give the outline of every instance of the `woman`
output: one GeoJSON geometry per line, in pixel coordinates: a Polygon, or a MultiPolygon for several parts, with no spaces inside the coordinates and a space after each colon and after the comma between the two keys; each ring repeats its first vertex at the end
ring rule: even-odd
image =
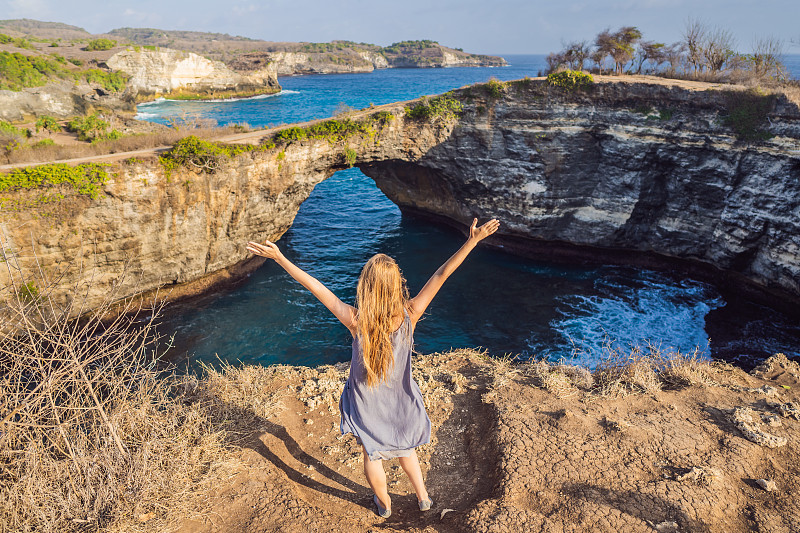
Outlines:
{"type": "Polygon", "coordinates": [[[433,506],[424,483],[415,448],[430,440],[430,421],[425,410],[420,389],[411,377],[411,357],[414,327],[447,278],[456,270],[478,242],[497,231],[500,223],[494,218],[478,228],[474,218],[466,243],[436,271],[416,297],[409,299],[404,279],[395,261],[384,254],[376,254],[363,267],[358,283],[355,307],[345,304],[320,282],[286,259],[274,243],[267,241],[263,244],[248,241],[247,250],[254,254],[274,260],[294,278],[317,297],[350,331],[354,339],[350,374],[340,400],[341,434],[353,433],[363,448],[365,476],[374,493],[373,499],[379,515],[387,519],[392,512],[382,459],[398,458],[416,493],[420,510],[425,511],[433,506]]]}

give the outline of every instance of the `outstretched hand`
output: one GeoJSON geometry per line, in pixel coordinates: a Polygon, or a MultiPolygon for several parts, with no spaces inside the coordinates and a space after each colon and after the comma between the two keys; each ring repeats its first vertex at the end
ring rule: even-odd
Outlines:
{"type": "Polygon", "coordinates": [[[477,241],[479,241],[487,237],[496,232],[499,227],[499,221],[496,219],[492,219],[479,227],[477,225],[478,219],[474,217],[470,230],[470,239],[477,241]]]}
{"type": "Polygon", "coordinates": [[[251,241],[247,243],[247,250],[256,255],[275,260],[279,259],[282,255],[282,254],[276,244],[268,240],[266,240],[264,244],[257,243],[251,241]]]}

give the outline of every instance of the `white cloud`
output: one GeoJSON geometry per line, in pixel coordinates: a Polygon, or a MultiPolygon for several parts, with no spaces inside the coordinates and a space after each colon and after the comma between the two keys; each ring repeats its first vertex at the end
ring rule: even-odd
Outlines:
{"type": "Polygon", "coordinates": [[[50,13],[51,11],[49,4],[46,0],[9,0],[8,5],[9,9],[7,13],[9,18],[30,18],[41,19],[42,16],[50,13]]]}

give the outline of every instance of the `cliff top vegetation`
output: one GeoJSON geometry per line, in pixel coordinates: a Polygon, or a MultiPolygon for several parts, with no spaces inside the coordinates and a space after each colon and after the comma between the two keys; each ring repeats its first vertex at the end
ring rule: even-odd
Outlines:
{"type": "Polygon", "coordinates": [[[680,41],[670,44],[647,40],[640,30],[633,26],[624,26],[615,31],[608,29],[601,31],[594,39],[570,42],[560,51],[547,55],[548,73],[563,70],[589,70],[596,73],[635,74],[649,74],[671,78],[756,85],[772,85],[789,82],[790,78],[788,71],[781,61],[786,45],[780,40],[770,36],[755,39],[752,53],[737,52],[737,41],[732,33],[720,27],[713,27],[703,22],[690,19],[686,24],[680,41]]]}

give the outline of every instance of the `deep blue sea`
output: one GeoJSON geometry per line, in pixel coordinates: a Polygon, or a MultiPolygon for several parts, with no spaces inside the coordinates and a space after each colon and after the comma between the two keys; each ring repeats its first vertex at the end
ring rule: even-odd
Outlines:
{"type": "MultiPolygon", "coordinates": [[[[749,367],[756,361],[778,351],[800,358],[800,324],[776,311],[747,301],[728,301],[715,286],[669,273],[614,266],[565,265],[519,258],[499,251],[477,249],[441,290],[415,332],[416,350],[427,353],[458,347],[484,347],[492,354],[568,359],[592,366],[606,354],[609,346],[624,350],[651,345],[724,359],[749,367]]],[[[168,307],[159,330],[174,344],[168,353],[173,361],[239,361],[261,364],[278,363],[312,365],[350,360],[349,332],[304,289],[273,263],[268,263],[238,285],[168,307]]],[[[278,243],[287,256],[331,288],[343,301],[352,302],[360,266],[374,253],[384,252],[398,259],[413,296],[427,279],[464,241],[457,231],[403,214],[356,168],[342,171],[317,186],[296,217],[294,224],[278,243]]],[[[139,106],[140,118],[167,123],[171,119],[212,119],[222,124],[246,122],[252,126],[269,126],[330,116],[343,104],[357,109],[436,93],[495,77],[503,81],[536,75],[544,68],[544,56],[506,56],[511,66],[498,68],[392,69],[363,74],[286,77],[279,79],[284,91],[277,95],[230,102],[188,102],[160,101],[139,106]]],[[[790,65],[800,71],[800,59],[790,65]]]]}

